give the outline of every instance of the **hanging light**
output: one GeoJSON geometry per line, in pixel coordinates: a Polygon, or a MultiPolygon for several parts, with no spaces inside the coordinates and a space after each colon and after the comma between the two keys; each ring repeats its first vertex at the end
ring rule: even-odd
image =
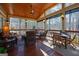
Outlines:
{"type": "Polygon", "coordinates": [[[3,32],[8,32],[9,30],[9,26],[4,26],[3,28],[3,32]]]}
{"type": "Polygon", "coordinates": [[[31,12],[32,12],[33,15],[34,11],[33,8],[31,12]]]}
{"type": "Polygon", "coordinates": [[[7,17],[5,21],[7,23],[11,22],[9,20],[8,14],[7,17]]]}
{"type": "Polygon", "coordinates": [[[34,13],[33,7],[31,2],[30,6],[30,10],[31,8],[30,13],[32,16],[34,13]]]}
{"type": "Polygon", "coordinates": [[[6,23],[9,23],[9,20],[7,18],[6,23]]]}
{"type": "Polygon", "coordinates": [[[45,22],[45,20],[42,21],[45,22]]]}

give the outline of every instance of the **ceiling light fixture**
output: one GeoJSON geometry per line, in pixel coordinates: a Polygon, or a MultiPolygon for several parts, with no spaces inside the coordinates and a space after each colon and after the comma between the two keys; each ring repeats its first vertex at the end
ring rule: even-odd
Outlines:
{"type": "Polygon", "coordinates": [[[31,11],[30,9],[30,14],[33,15],[34,13],[33,6],[31,2],[30,7],[31,11]]]}

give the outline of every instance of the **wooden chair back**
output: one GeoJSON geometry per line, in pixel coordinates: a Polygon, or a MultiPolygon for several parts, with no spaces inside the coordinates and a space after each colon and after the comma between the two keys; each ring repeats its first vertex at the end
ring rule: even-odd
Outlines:
{"type": "Polygon", "coordinates": [[[71,41],[75,41],[73,40],[77,37],[76,36],[75,34],[71,40],[71,41]]]}

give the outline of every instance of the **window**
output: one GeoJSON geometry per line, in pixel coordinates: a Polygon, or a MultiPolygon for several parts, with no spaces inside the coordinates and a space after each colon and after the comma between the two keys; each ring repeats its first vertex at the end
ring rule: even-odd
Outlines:
{"type": "Polygon", "coordinates": [[[50,30],[50,20],[48,20],[50,19],[46,20],[46,30],[50,30]]]}
{"type": "Polygon", "coordinates": [[[2,18],[0,18],[0,30],[2,27],[2,18]]]}
{"type": "Polygon", "coordinates": [[[36,29],[37,27],[37,22],[36,21],[28,20],[27,21],[27,29],[36,29]]]}
{"type": "Polygon", "coordinates": [[[62,30],[62,21],[60,16],[58,15],[49,19],[49,24],[50,30],[62,30]]]}
{"type": "Polygon", "coordinates": [[[76,3],[65,3],[66,8],[67,7],[74,4],[76,3]]]}
{"type": "Polygon", "coordinates": [[[71,19],[69,20],[70,15],[68,13],[66,16],[65,24],[65,28],[66,30],[70,30],[71,28],[71,19]]]}
{"type": "MultiPolygon", "coordinates": [[[[66,30],[75,31],[79,31],[79,9],[76,9],[68,11],[67,10],[66,14],[65,27],[66,30]]],[[[77,32],[78,33],[73,32],[75,33],[69,33],[71,36],[72,39],[73,35],[77,34],[76,35],[76,39],[74,39],[79,41],[79,33],[77,32]]]]}
{"type": "Polygon", "coordinates": [[[26,28],[25,24],[25,20],[23,19],[21,19],[21,29],[25,29],[26,28]]]}
{"type": "Polygon", "coordinates": [[[57,16],[51,17],[51,18],[47,20],[47,29],[54,30],[62,30],[62,20],[60,16],[58,14],[57,16]]]}
{"type": "Polygon", "coordinates": [[[28,20],[26,21],[25,19],[15,18],[10,18],[10,29],[13,29],[13,30],[10,31],[13,32],[14,32],[22,34],[22,35],[25,34],[26,30],[23,29],[36,29],[37,27],[37,22],[36,21],[28,20]],[[15,29],[19,29],[15,31],[14,28],[15,29]],[[22,30],[19,30],[20,29],[22,30]]]}
{"type": "Polygon", "coordinates": [[[24,19],[14,18],[10,18],[10,28],[13,29],[34,29],[35,28],[36,30],[37,26],[37,22],[35,21],[29,20],[25,21],[24,19]]]}
{"type": "Polygon", "coordinates": [[[77,31],[79,30],[79,16],[78,18],[79,14],[79,9],[74,9],[76,10],[72,10],[66,14],[65,27],[66,30],[70,30],[77,31]]]}
{"type": "Polygon", "coordinates": [[[61,9],[62,8],[62,4],[60,3],[50,9],[46,11],[46,15],[53,13],[61,9]]]}
{"type": "Polygon", "coordinates": [[[38,29],[44,29],[44,23],[45,22],[42,21],[38,22],[38,29]]]}
{"type": "Polygon", "coordinates": [[[20,19],[18,18],[10,18],[10,29],[20,29],[20,19]]]}

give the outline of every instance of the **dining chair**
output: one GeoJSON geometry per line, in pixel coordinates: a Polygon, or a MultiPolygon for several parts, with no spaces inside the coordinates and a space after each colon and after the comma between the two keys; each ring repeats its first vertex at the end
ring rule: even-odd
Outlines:
{"type": "Polygon", "coordinates": [[[59,33],[53,33],[53,44],[55,44],[56,46],[56,44],[60,45],[61,43],[61,38],[59,33]]]}
{"type": "Polygon", "coordinates": [[[46,37],[48,31],[44,31],[42,34],[41,36],[40,34],[40,38],[44,40],[46,37]]]}
{"type": "MultiPolygon", "coordinates": [[[[72,45],[70,46],[75,47],[74,42],[73,44],[74,39],[75,41],[76,35],[74,35],[73,38],[67,38],[66,43],[68,45],[72,45]]],[[[65,40],[61,39],[61,43],[64,45],[65,44],[65,40]]]]}

